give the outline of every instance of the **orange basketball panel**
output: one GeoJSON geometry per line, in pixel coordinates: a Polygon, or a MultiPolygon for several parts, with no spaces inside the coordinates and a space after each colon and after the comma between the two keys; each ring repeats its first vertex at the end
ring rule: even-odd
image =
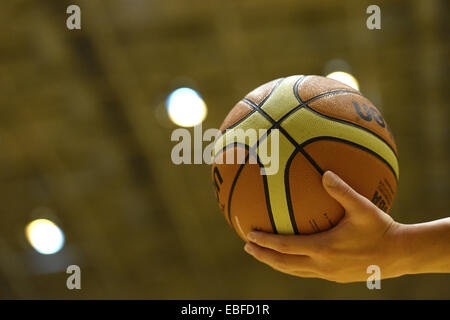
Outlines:
{"type": "MultiPolygon", "coordinates": [[[[222,124],[219,129],[222,133],[231,126],[235,125],[239,121],[243,119],[253,111],[254,111],[252,107],[247,103],[241,100],[234,106],[224,120],[222,124]]],[[[249,93],[244,97],[247,99],[258,105],[269,95],[280,81],[282,79],[276,79],[260,86],[249,93]]]]}
{"type": "Polygon", "coordinates": [[[260,174],[260,166],[257,164],[251,164],[247,163],[241,171],[237,180],[232,194],[230,206],[230,217],[236,231],[243,240],[247,241],[246,235],[253,230],[260,230],[273,233],[274,231],[271,219],[271,213],[266,199],[265,186],[265,176],[260,174]]]}
{"type": "Polygon", "coordinates": [[[397,149],[392,135],[386,122],[376,107],[366,98],[358,94],[348,93],[340,93],[340,94],[324,96],[309,103],[308,106],[314,110],[326,116],[352,123],[365,128],[379,136],[388,143],[391,148],[397,153],[397,149]]]}
{"type": "Polygon", "coordinates": [[[245,117],[254,110],[253,109],[249,104],[248,104],[243,101],[239,101],[232,109],[226,117],[223,122],[219,129],[222,133],[231,126],[245,117]]]}
{"type": "Polygon", "coordinates": [[[215,160],[222,159],[222,164],[214,162],[212,168],[212,177],[215,188],[218,201],[223,213],[229,224],[233,227],[240,237],[246,241],[246,235],[254,229],[273,232],[272,224],[266,200],[265,185],[265,176],[261,175],[260,168],[261,168],[253,154],[249,155],[248,149],[240,145],[235,146],[233,145],[227,148],[217,156],[215,160]],[[246,163],[237,163],[236,159],[238,151],[245,152],[246,159],[246,163]],[[235,160],[233,163],[225,164],[225,157],[235,160]]]}
{"type": "Polygon", "coordinates": [[[328,78],[320,76],[310,75],[312,76],[306,76],[304,80],[301,81],[297,89],[299,97],[305,102],[306,101],[321,94],[326,93],[331,91],[342,90],[346,90],[351,91],[360,95],[359,91],[347,85],[335,80],[328,78]]]}
{"type": "Polygon", "coordinates": [[[249,100],[258,105],[270,94],[277,85],[281,79],[277,79],[269,82],[260,86],[249,93],[244,97],[249,100]]]}
{"type": "Polygon", "coordinates": [[[309,144],[304,147],[305,150],[324,171],[331,170],[337,174],[353,188],[362,195],[370,200],[385,212],[389,212],[393,202],[397,186],[397,182],[394,174],[386,163],[368,151],[343,142],[330,140],[319,140],[309,144]]]}
{"type": "Polygon", "coordinates": [[[299,234],[309,234],[329,229],[337,223],[344,215],[344,211],[340,204],[327,194],[323,187],[321,182],[322,176],[300,152],[296,152],[292,157],[286,168],[287,175],[286,184],[288,205],[290,202],[290,213],[294,215],[297,228],[299,234]]]}
{"type": "Polygon", "coordinates": [[[232,224],[227,215],[228,207],[229,195],[231,191],[234,179],[243,163],[238,163],[237,158],[238,152],[244,153],[244,159],[248,154],[248,150],[244,146],[238,145],[231,145],[228,146],[217,154],[214,160],[211,173],[216,195],[219,205],[225,216],[229,224],[232,224]],[[227,159],[232,159],[234,163],[226,163],[227,159]]]}

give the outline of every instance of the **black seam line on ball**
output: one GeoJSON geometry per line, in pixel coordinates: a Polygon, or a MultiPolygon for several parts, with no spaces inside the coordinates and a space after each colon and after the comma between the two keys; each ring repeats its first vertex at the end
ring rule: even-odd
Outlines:
{"type": "Polygon", "coordinates": [[[231,225],[235,230],[237,233],[238,231],[234,225],[234,224],[231,218],[231,208],[230,208],[232,196],[234,191],[235,186],[240,175],[242,171],[250,156],[250,152],[246,157],[244,162],[239,168],[234,178],[230,189],[230,193],[228,197],[227,206],[227,212],[229,222],[230,220],[231,225]]]}
{"type": "MultiPolygon", "coordinates": [[[[242,122],[246,119],[257,110],[254,107],[254,105],[257,105],[254,102],[247,98],[245,98],[241,99],[242,102],[246,102],[253,108],[249,113],[242,118],[237,121],[225,129],[224,132],[229,129],[231,129],[238,125],[238,124],[242,122]],[[252,102],[250,103],[247,102],[252,102]]],[[[262,106],[265,102],[272,94],[279,85],[284,79],[285,78],[279,78],[278,81],[267,96],[266,96],[260,104],[259,106],[262,106]]]]}
{"type": "Polygon", "coordinates": [[[356,92],[352,90],[344,89],[339,89],[331,91],[323,93],[322,93],[307,100],[301,102],[307,104],[315,100],[322,98],[322,97],[334,95],[344,93],[349,93],[361,96],[361,94],[360,92],[356,92]]]}
{"type": "Polygon", "coordinates": [[[286,130],[280,125],[278,125],[278,128],[295,147],[297,148],[314,167],[322,176],[324,172],[322,169],[308,153],[296,142],[294,138],[292,138],[286,130]]]}
{"type": "Polygon", "coordinates": [[[260,109],[269,98],[276,90],[285,78],[279,78],[278,81],[270,92],[258,105],[259,108],[260,106],[260,109]]]}
{"type": "Polygon", "coordinates": [[[281,127],[280,123],[276,121],[268,115],[265,111],[260,108],[255,104],[248,100],[248,103],[252,104],[254,108],[264,116],[268,121],[272,123],[273,126],[270,129],[270,130],[278,128],[282,134],[292,143],[295,147],[300,149],[300,151],[316,169],[321,175],[325,172],[320,168],[320,167],[312,158],[308,153],[306,153],[292,137],[283,127],[281,127]]]}
{"type": "Polygon", "coordinates": [[[252,101],[247,99],[248,98],[245,98],[241,101],[243,101],[250,105],[262,115],[273,125],[275,125],[277,122],[269,115],[257,105],[253,102],[252,101]]]}
{"type": "Polygon", "coordinates": [[[293,113],[304,107],[305,108],[318,115],[329,120],[335,121],[341,123],[355,127],[363,130],[373,135],[387,145],[389,149],[393,152],[398,161],[398,154],[388,142],[383,138],[379,135],[373,131],[367,128],[346,120],[335,118],[324,114],[317,111],[308,105],[310,102],[320,98],[327,95],[331,95],[331,93],[335,94],[348,93],[357,94],[356,92],[345,90],[338,90],[340,91],[328,92],[330,93],[320,95],[310,99],[305,102],[302,102],[296,107],[284,115],[277,123],[279,124],[285,120],[293,113]]]}
{"type": "Polygon", "coordinates": [[[286,197],[291,224],[293,228],[295,234],[299,234],[295,217],[292,206],[291,196],[290,192],[289,175],[289,171],[291,164],[292,161],[298,153],[300,149],[295,149],[293,153],[291,155],[286,164],[285,170],[284,173],[284,178],[286,197]]]}
{"type": "Polygon", "coordinates": [[[317,111],[305,104],[304,107],[310,111],[318,115],[323,118],[337,122],[352,126],[363,130],[374,136],[383,142],[394,154],[398,161],[398,157],[397,153],[393,148],[386,140],[376,133],[371,130],[367,128],[351,122],[344,120],[328,116],[317,111]]]}
{"type": "Polygon", "coordinates": [[[250,147],[244,143],[235,141],[232,142],[226,145],[219,150],[215,156],[213,160],[215,161],[216,158],[228,148],[232,146],[237,147],[235,146],[240,146],[244,147],[244,148],[249,150],[249,152],[251,151],[254,156],[255,154],[255,150],[251,147],[250,147]]]}
{"type": "Polygon", "coordinates": [[[296,97],[300,104],[282,116],[278,122],[282,122],[283,121],[293,113],[297,111],[303,107],[306,107],[311,108],[308,106],[308,102],[309,103],[323,97],[327,96],[340,94],[345,93],[351,93],[358,94],[354,92],[349,90],[335,90],[337,91],[333,91],[321,94],[310,99],[305,102],[304,103],[298,95],[298,91],[296,97]]]}
{"type": "MultiPolygon", "coordinates": [[[[278,233],[273,216],[270,199],[268,187],[267,178],[265,174],[264,173],[263,178],[264,192],[266,201],[266,205],[269,218],[272,227],[273,233],[278,234],[278,233]]],[[[264,134],[257,142],[252,148],[256,154],[256,157],[258,165],[265,170],[264,164],[261,162],[259,157],[257,153],[257,149],[259,145],[263,140],[267,139],[273,128],[269,128],[264,134]]]]}
{"type": "Polygon", "coordinates": [[[363,146],[347,140],[335,137],[329,136],[322,136],[318,137],[312,138],[302,143],[300,146],[302,148],[316,141],[326,140],[331,141],[341,142],[342,143],[347,144],[367,152],[383,162],[390,170],[397,182],[398,180],[397,176],[391,165],[382,157],[378,154],[371,150],[363,146]]]}
{"type": "Polygon", "coordinates": [[[229,146],[237,147],[238,145],[244,147],[244,149],[248,150],[248,154],[245,158],[243,163],[242,163],[233,179],[232,186],[231,184],[230,192],[227,203],[227,215],[231,225],[235,230],[237,233],[238,231],[234,226],[231,216],[230,206],[233,192],[239,176],[243,168],[247,162],[251,154],[255,152],[255,150],[247,145],[242,143],[237,142],[233,142],[223,147],[218,154],[221,152],[223,153],[229,146]]]}
{"type": "MultiPolygon", "coordinates": [[[[231,218],[231,203],[232,197],[237,181],[251,154],[256,155],[256,159],[259,167],[265,169],[259,157],[255,151],[261,141],[267,137],[270,132],[269,130],[265,136],[260,138],[254,147],[249,147],[248,145],[242,144],[246,150],[250,151],[249,152],[245,159],[243,164],[239,168],[234,178],[230,189],[230,193],[228,199],[227,211],[227,215],[232,227],[238,232],[235,227],[232,219],[231,218]]],[[[269,218],[273,231],[273,233],[278,234],[275,224],[271,207],[266,176],[263,174],[263,178],[264,192],[266,201],[266,205],[269,218]]]]}
{"type": "Polygon", "coordinates": [[[297,99],[300,103],[304,103],[303,102],[299,95],[298,90],[299,85],[303,82],[304,79],[306,79],[306,76],[301,76],[296,82],[293,87],[294,94],[297,99]]]}
{"type": "MultiPolygon", "coordinates": [[[[273,214],[271,207],[269,192],[268,188],[267,177],[266,175],[263,175],[264,195],[265,193],[266,204],[268,212],[269,220],[270,220],[273,231],[276,234],[278,234],[278,232],[274,221],[273,214]]],[[[260,163],[259,158],[257,161],[261,168],[265,168],[264,167],[262,163],[260,163]]]]}
{"type": "MultiPolygon", "coordinates": [[[[231,129],[235,127],[239,124],[241,123],[249,117],[254,113],[256,112],[256,109],[253,108],[253,105],[252,107],[253,109],[246,115],[228,127],[224,130],[225,133],[227,129],[228,130],[231,129]]],[[[243,102],[247,102],[242,100],[241,100],[243,102]]]]}
{"type": "Polygon", "coordinates": [[[244,97],[241,101],[245,102],[249,105],[255,110],[262,107],[262,106],[275,91],[281,83],[285,78],[280,78],[276,80],[278,81],[266,97],[258,104],[255,103],[255,102],[248,98],[244,97]]]}

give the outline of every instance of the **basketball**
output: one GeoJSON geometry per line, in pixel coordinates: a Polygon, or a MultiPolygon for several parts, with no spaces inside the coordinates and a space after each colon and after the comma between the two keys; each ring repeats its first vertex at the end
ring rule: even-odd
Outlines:
{"type": "Polygon", "coordinates": [[[246,240],[246,235],[254,229],[279,234],[309,234],[324,231],[336,225],[344,215],[344,210],[339,203],[329,196],[322,186],[322,174],[328,170],[333,171],[358,192],[370,200],[387,214],[393,204],[399,177],[399,169],[396,144],[385,120],[378,109],[357,90],[338,81],[320,76],[307,76],[297,75],[271,81],[253,90],[237,103],[224,120],[213,149],[212,180],[219,205],[227,221],[242,239],[246,240]],[[275,145],[278,149],[276,172],[266,173],[268,166],[262,151],[275,152],[275,145]],[[241,135],[250,129],[266,131],[254,141],[241,135]],[[231,135],[237,138],[229,143],[231,135]],[[238,160],[241,153],[241,161],[227,161],[238,160]]]}

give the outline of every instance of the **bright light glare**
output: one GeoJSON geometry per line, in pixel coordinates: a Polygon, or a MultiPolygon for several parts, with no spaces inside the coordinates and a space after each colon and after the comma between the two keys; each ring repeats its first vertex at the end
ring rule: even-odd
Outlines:
{"type": "Polygon", "coordinates": [[[64,235],[62,231],[56,224],[49,220],[45,219],[38,219],[33,221],[26,226],[26,236],[28,240],[35,250],[42,254],[53,254],[57,252],[61,249],[64,244],[64,235]]]}
{"type": "Polygon", "coordinates": [[[340,71],[335,71],[337,72],[333,72],[327,75],[327,77],[341,82],[348,85],[357,90],[359,90],[359,84],[355,77],[348,73],[340,71]]]}
{"type": "Polygon", "coordinates": [[[180,126],[187,127],[192,127],[202,122],[206,118],[207,110],[206,104],[201,97],[195,90],[188,88],[179,88],[171,93],[168,97],[166,103],[167,112],[171,121],[180,126]]]}

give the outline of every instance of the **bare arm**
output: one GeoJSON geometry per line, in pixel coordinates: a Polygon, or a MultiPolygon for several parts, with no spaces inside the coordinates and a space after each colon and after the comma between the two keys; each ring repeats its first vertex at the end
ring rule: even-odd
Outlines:
{"type": "Polygon", "coordinates": [[[344,207],[345,215],[337,226],[325,232],[309,235],[277,235],[261,232],[252,232],[247,236],[251,241],[244,246],[246,251],[262,262],[279,271],[297,276],[321,278],[338,282],[345,282],[366,281],[368,276],[366,270],[369,265],[378,265],[381,270],[381,278],[387,278],[398,277],[406,274],[429,273],[450,273],[450,218],[412,225],[408,225],[397,223],[388,215],[379,209],[368,200],[356,192],[336,175],[328,171],[323,176],[323,185],[326,191],[344,207]]]}
{"type": "Polygon", "coordinates": [[[420,273],[450,273],[450,218],[445,218],[439,220],[423,223],[411,225],[401,225],[399,232],[403,243],[403,250],[405,257],[405,273],[417,274],[420,273]]]}

